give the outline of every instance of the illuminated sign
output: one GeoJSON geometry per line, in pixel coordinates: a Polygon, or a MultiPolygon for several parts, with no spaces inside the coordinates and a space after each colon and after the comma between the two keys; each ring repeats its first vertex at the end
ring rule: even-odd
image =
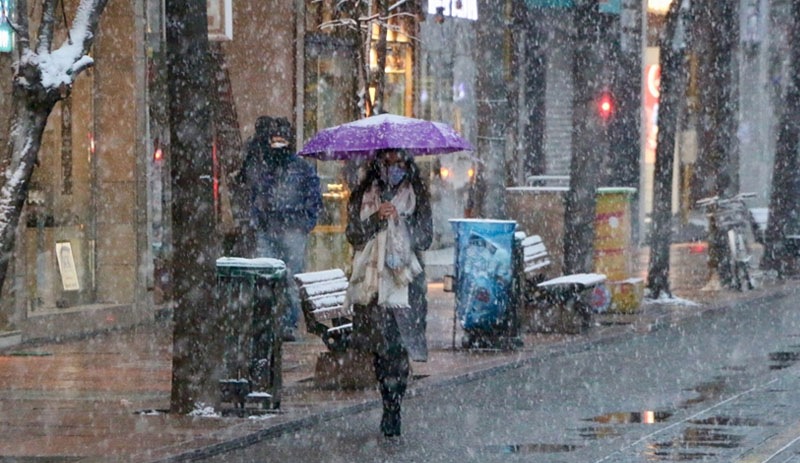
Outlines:
{"type": "Polygon", "coordinates": [[[225,41],[233,39],[232,0],[207,0],[207,12],[209,40],[216,41],[225,41]]]}
{"type": "MultiPolygon", "coordinates": [[[[575,2],[572,0],[526,0],[527,7],[544,8],[570,8],[574,7],[575,2]]],[[[598,6],[598,10],[600,13],[613,14],[619,14],[621,9],[621,0],[599,0],[598,6]]]]}
{"type": "Polygon", "coordinates": [[[0,0],[0,52],[8,53],[13,51],[14,41],[14,32],[10,25],[10,21],[12,17],[13,9],[13,5],[12,0],[0,0]]]}
{"type": "Polygon", "coordinates": [[[645,160],[647,164],[655,164],[655,153],[657,145],[657,137],[658,127],[657,123],[658,113],[658,107],[660,92],[660,66],[657,64],[646,64],[645,69],[645,83],[643,103],[645,114],[644,122],[645,142],[645,160]]]}
{"type": "Polygon", "coordinates": [[[601,13],[620,14],[621,6],[621,0],[600,0],[599,5],[599,12],[601,13]]]}
{"type": "Polygon", "coordinates": [[[574,2],[571,0],[526,0],[527,7],[546,8],[570,8],[574,6],[574,2]]]}
{"type": "Polygon", "coordinates": [[[13,51],[13,46],[14,36],[13,32],[10,28],[7,23],[2,23],[0,26],[0,52],[8,53],[13,51]]]}
{"type": "Polygon", "coordinates": [[[477,0],[428,0],[428,14],[437,14],[437,8],[442,8],[442,14],[446,16],[465,19],[474,20],[478,20],[478,15],[477,0]]]}

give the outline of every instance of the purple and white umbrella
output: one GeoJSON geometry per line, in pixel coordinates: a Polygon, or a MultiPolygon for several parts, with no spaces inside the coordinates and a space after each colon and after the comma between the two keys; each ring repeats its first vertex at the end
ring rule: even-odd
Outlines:
{"type": "Polygon", "coordinates": [[[299,155],[324,160],[342,160],[373,156],[377,150],[388,149],[402,149],[415,156],[450,153],[460,151],[473,151],[472,145],[447,124],[391,114],[382,114],[325,129],[319,132],[306,143],[299,155]]]}

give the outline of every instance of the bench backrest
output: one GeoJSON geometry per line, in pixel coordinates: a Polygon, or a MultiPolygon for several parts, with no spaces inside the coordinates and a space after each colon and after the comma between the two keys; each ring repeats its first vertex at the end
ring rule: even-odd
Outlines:
{"type": "Polygon", "coordinates": [[[541,237],[538,235],[525,236],[520,242],[522,272],[529,278],[544,274],[551,263],[550,256],[541,237]]]}
{"type": "Polygon", "coordinates": [[[348,286],[348,280],[342,270],[337,269],[297,274],[295,278],[300,293],[301,301],[306,302],[314,318],[320,322],[337,318],[349,318],[352,314],[352,310],[344,305],[345,296],[348,286]]]}
{"type": "Polygon", "coordinates": [[[333,347],[328,341],[329,337],[335,334],[339,336],[352,329],[352,307],[344,305],[345,297],[349,282],[344,272],[340,268],[321,271],[295,274],[294,278],[298,288],[301,305],[308,331],[321,336],[329,347],[333,347]]]}

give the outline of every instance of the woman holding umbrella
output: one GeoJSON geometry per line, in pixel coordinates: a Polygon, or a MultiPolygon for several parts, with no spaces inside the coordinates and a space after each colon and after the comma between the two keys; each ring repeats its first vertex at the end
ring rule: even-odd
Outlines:
{"type": "Polygon", "coordinates": [[[427,350],[425,338],[426,312],[425,279],[421,252],[430,246],[432,238],[432,222],[429,192],[411,155],[401,150],[385,149],[378,151],[376,158],[369,163],[364,177],[352,192],[349,201],[346,237],[355,250],[348,297],[354,308],[353,331],[352,341],[355,348],[371,353],[383,403],[381,430],[386,437],[399,436],[401,431],[400,409],[410,373],[409,358],[418,361],[427,361],[427,350]]]}

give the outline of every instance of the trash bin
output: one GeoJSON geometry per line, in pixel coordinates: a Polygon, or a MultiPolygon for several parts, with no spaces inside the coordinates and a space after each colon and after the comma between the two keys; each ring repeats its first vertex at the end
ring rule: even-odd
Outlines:
{"type": "Polygon", "coordinates": [[[264,409],[278,409],[280,404],[282,339],[281,334],[281,321],[285,305],[286,265],[282,260],[267,258],[250,259],[229,257],[223,257],[216,260],[216,270],[218,307],[223,311],[221,330],[224,336],[222,365],[223,371],[220,387],[221,403],[233,403],[236,408],[244,410],[246,402],[256,402],[264,409]]]}
{"type": "Polygon", "coordinates": [[[610,296],[609,311],[619,313],[635,313],[640,309],[644,291],[644,279],[636,277],[634,263],[636,247],[633,241],[632,230],[632,200],[636,192],[636,188],[616,187],[602,187],[597,189],[597,199],[595,220],[594,253],[594,272],[606,275],[608,279],[605,284],[610,296]]]}
{"type": "Polygon", "coordinates": [[[512,259],[513,240],[516,222],[504,220],[462,219],[450,219],[455,235],[455,295],[456,305],[455,312],[465,333],[462,343],[462,347],[498,347],[505,348],[520,344],[517,331],[516,309],[511,302],[513,272],[512,259]]]}

